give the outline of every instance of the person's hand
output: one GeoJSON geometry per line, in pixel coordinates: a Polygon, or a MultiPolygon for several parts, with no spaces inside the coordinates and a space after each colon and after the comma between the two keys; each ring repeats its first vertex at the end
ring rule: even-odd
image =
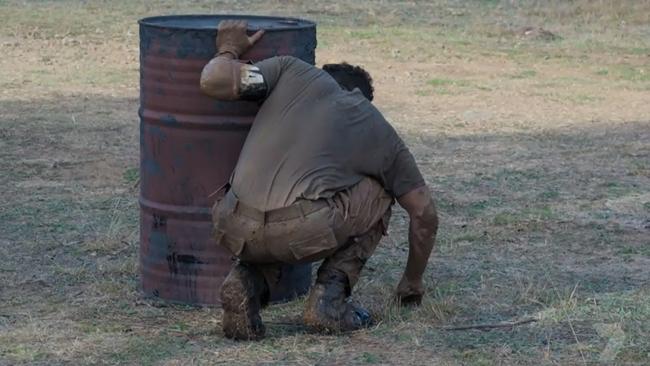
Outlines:
{"type": "Polygon", "coordinates": [[[417,306],[421,304],[424,292],[424,288],[423,284],[421,280],[413,281],[408,280],[405,275],[403,276],[397,288],[396,293],[396,298],[399,303],[403,306],[417,306]]]}
{"type": "Polygon", "coordinates": [[[247,51],[261,38],[264,33],[264,30],[260,30],[248,38],[246,31],[247,29],[247,22],[243,20],[224,20],[219,23],[217,32],[216,45],[219,54],[228,53],[232,54],[236,58],[238,58],[247,51]]]}

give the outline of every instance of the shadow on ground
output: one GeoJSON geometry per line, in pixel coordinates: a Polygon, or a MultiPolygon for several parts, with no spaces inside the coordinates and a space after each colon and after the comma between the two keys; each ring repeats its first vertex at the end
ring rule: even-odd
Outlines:
{"type": "MultiPolygon", "coordinates": [[[[360,345],[372,351],[364,357],[390,363],[394,360],[390,349],[412,347],[445,360],[467,359],[502,350],[533,360],[546,352],[552,360],[596,359],[608,341],[595,324],[617,322],[628,335],[626,355],[632,362],[643,355],[648,327],[635,323],[649,317],[648,307],[632,310],[648,299],[650,256],[647,239],[650,232],[650,130],[646,121],[617,124],[591,123],[575,129],[458,136],[409,134],[405,136],[437,198],[442,221],[438,245],[427,274],[429,298],[421,310],[396,309],[386,301],[403,268],[407,253],[405,212],[396,211],[390,233],[369,263],[357,292],[359,301],[372,308],[381,325],[351,337],[324,337],[302,333],[302,328],[281,325],[283,318],[294,322],[300,311],[301,301],[273,307],[265,313],[271,336],[259,346],[265,350],[259,359],[337,362],[360,345]],[[439,325],[505,321],[530,316],[541,319],[537,325],[485,333],[472,331],[449,334],[439,330],[439,325]],[[311,351],[305,353],[287,344],[297,341],[311,351]],[[628,313],[612,313],[613,309],[629,309],[628,313]]],[[[137,290],[138,207],[137,203],[138,127],[136,99],[91,95],[62,95],[49,99],[0,101],[0,155],[1,184],[0,281],[4,284],[0,296],[0,357],[11,363],[64,363],[74,361],[117,363],[187,360],[193,354],[208,358],[215,348],[227,359],[248,346],[223,340],[218,331],[218,310],[164,307],[140,299],[137,290]]]]}

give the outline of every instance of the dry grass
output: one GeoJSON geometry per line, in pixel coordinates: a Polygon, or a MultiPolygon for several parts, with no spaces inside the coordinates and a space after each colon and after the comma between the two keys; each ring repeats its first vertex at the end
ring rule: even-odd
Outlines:
{"type": "Polygon", "coordinates": [[[551,364],[646,364],[650,356],[650,221],[650,105],[647,100],[650,87],[649,1],[411,1],[314,2],[283,0],[264,2],[208,1],[65,1],[0,1],[0,91],[0,223],[0,364],[117,364],[150,365],[221,364],[551,364]],[[156,14],[205,12],[287,14],[319,20],[318,64],[344,60],[364,65],[376,79],[377,102],[411,147],[438,200],[442,218],[439,244],[426,275],[428,295],[420,309],[402,309],[389,300],[406,258],[405,214],[396,210],[389,235],[366,269],[354,297],[371,309],[379,323],[372,328],[339,337],[306,333],[299,322],[302,300],[270,307],[264,314],[270,337],[259,343],[236,343],[223,339],[219,331],[219,311],[145,302],[137,294],[138,207],[133,186],[137,179],[138,18],[156,14]],[[535,316],[539,322],[511,328],[446,332],[442,326],[510,321],[535,316]],[[541,27],[562,37],[553,41],[523,37],[520,32],[524,26],[541,27]]]}

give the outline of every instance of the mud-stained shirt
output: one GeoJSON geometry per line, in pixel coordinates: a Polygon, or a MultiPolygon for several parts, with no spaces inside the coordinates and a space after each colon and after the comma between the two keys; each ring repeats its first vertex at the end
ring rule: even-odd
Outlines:
{"type": "Polygon", "coordinates": [[[233,191],[241,201],[262,211],[266,211],[290,205],[299,199],[316,199],[332,197],[336,193],[357,184],[363,177],[368,176],[378,180],[391,195],[398,197],[425,184],[410,152],[393,128],[357,88],[350,92],[342,89],[334,79],[324,71],[294,57],[279,56],[256,63],[267,85],[267,96],[255,118],[242,150],[231,181],[233,191]]]}

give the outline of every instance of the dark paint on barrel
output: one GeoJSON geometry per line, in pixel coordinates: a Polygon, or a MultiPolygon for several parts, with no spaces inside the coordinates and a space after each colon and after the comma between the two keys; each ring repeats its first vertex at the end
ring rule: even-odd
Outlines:
{"type": "MultiPolygon", "coordinates": [[[[219,305],[219,289],[233,262],[230,254],[215,244],[212,237],[211,207],[220,195],[214,193],[228,181],[258,108],[258,103],[245,101],[229,102],[216,101],[202,94],[199,87],[200,74],[203,67],[215,54],[216,26],[223,19],[242,19],[248,21],[250,34],[259,29],[266,29],[265,35],[242,59],[256,61],[277,55],[292,55],[312,64],[315,60],[316,28],[314,22],[290,18],[213,15],[156,16],[140,20],[140,146],[141,150],[140,231],[140,259],[141,289],[145,295],[175,302],[200,305],[219,305]]],[[[311,265],[285,266],[281,274],[281,284],[271,290],[272,301],[286,300],[306,292],[311,282],[311,265]]]]}

